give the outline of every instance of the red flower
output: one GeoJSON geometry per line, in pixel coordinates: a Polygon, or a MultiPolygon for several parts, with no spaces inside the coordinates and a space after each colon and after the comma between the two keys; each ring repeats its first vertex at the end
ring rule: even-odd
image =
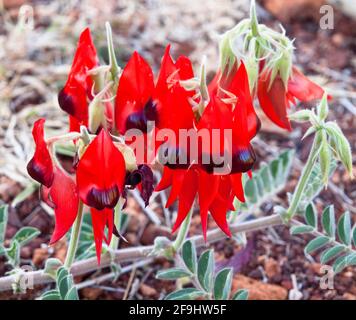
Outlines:
{"type": "Polygon", "coordinates": [[[27,166],[27,170],[29,174],[33,179],[46,186],[46,187],[50,187],[52,184],[54,176],[52,160],[45,141],[44,136],[44,127],[45,119],[41,118],[35,122],[33,127],[32,134],[36,145],[36,149],[33,158],[29,162],[27,166]]]}
{"type": "Polygon", "coordinates": [[[148,120],[154,120],[155,116],[155,107],[153,99],[154,82],[152,70],[148,63],[136,52],[134,52],[124,69],[120,78],[115,105],[115,121],[117,129],[123,136],[127,130],[135,128],[140,130],[146,133],[148,120]]]}
{"type": "Polygon", "coordinates": [[[80,199],[86,204],[91,207],[101,210],[105,208],[114,208],[124,188],[125,176],[126,171],[124,158],[121,153],[114,144],[110,136],[103,128],[100,132],[89,145],[79,161],[76,174],[77,179],[77,183],[80,199]]]}
{"type": "Polygon", "coordinates": [[[166,205],[168,207],[172,205],[174,201],[179,200],[177,218],[173,228],[173,232],[181,225],[188,213],[194,201],[196,195],[198,194],[203,233],[206,238],[208,215],[208,211],[220,228],[229,236],[231,235],[227,224],[226,215],[227,211],[233,208],[233,200],[235,196],[241,201],[245,201],[241,177],[243,172],[250,171],[255,161],[255,154],[249,142],[259,129],[259,121],[254,110],[248,84],[247,73],[242,63],[240,67],[231,73],[218,73],[209,88],[210,94],[210,101],[196,126],[196,130],[208,130],[210,134],[210,143],[198,145],[200,156],[198,164],[189,163],[189,169],[172,169],[165,166],[162,179],[155,190],[159,191],[171,186],[170,195],[166,205]],[[229,173],[218,174],[213,171],[220,166],[212,163],[212,158],[215,153],[222,155],[225,149],[231,157],[232,161],[229,173]],[[232,134],[232,141],[225,141],[224,129],[231,130],[232,134]],[[236,97],[231,103],[223,102],[228,98],[227,91],[236,97]],[[211,160],[209,164],[202,163],[203,155],[207,155],[211,160]],[[214,138],[212,133],[214,129],[219,129],[220,135],[214,138]],[[216,143],[215,139],[220,139],[220,145],[216,143]],[[216,147],[211,149],[212,145],[216,147]]]}
{"type": "Polygon", "coordinates": [[[291,126],[287,115],[287,111],[291,103],[295,105],[295,98],[296,98],[303,102],[307,102],[313,100],[322,98],[324,91],[322,88],[310,80],[300,72],[297,68],[293,67],[291,77],[288,81],[287,89],[279,75],[276,76],[271,84],[270,81],[271,71],[266,70],[259,76],[257,94],[259,101],[261,107],[270,120],[283,129],[291,130],[291,126]]]}
{"type": "Polygon", "coordinates": [[[89,28],[87,28],[81,33],[70,72],[66,83],[64,87],[60,92],[58,96],[58,101],[61,108],[70,115],[70,131],[77,131],[80,125],[88,126],[88,98],[92,98],[91,93],[93,83],[87,72],[98,65],[98,59],[95,47],[92,40],[89,28]]]}

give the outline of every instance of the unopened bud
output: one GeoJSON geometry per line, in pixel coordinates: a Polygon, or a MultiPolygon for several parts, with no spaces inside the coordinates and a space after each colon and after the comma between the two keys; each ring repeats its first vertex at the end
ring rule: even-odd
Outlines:
{"type": "Polygon", "coordinates": [[[327,118],[329,110],[327,99],[327,93],[324,93],[324,94],[321,101],[317,107],[317,113],[320,120],[323,121],[327,118]]]}
{"type": "Polygon", "coordinates": [[[320,165],[324,186],[326,187],[328,182],[330,169],[331,159],[331,155],[325,132],[323,132],[322,136],[322,140],[320,149],[319,158],[320,165]]]}
{"type": "Polygon", "coordinates": [[[301,110],[289,115],[288,116],[289,119],[300,123],[304,123],[310,121],[310,120],[312,116],[312,111],[310,110],[301,110]]]}
{"type": "Polygon", "coordinates": [[[115,143],[116,146],[122,154],[124,158],[125,161],[126,171],[131,172],[137,169],[137,164],[136,157],[133,150],[128,146],[122,143],[115,143]]]}

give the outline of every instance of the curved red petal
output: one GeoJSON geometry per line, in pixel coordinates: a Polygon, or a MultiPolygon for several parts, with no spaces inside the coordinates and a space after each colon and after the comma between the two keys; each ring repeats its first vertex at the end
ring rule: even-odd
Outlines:
{"type": "Polygon", "coordinates": [[[108,213],[109,211],[112,215],[112,210],[108,209],[100,210],[94,209],[96,208],[90,208],[91,214],[93,230],[97,259],[98,265],[100,265],[101,259],[102,243],[105,238],[104,234],[104,230],[107,223],[108,217],[108,213]]]}
{"type": "Polygon", "coordinates": [[[35,122],[33,128],[32,133],[36,146],[34,155],[27,165],[27,170],[30,176],[35,180],[49,188],[52,184],[54,175],[53,171],[53,167],[52,160],[45,141],[44,136],[44,127],[45,119],[41,118],[35,122]]]}
{"type": "Polygon", "coordinates": [[[171,169],[165,166],[164,166],[161,180],[160,181],[155,188],[155,191],[158,192],[163,190],[171,186],[173,180],[174,170],[171,169]]]}
{"type": "Polygon", "coordinates": [[[242,175],[241,173],[238,173],[230,175],[230,179],[232,188],[235,195],[241,202],[245,202],[244,191],[242,181],[242,175]]]}
{"type": "Polygon", "coordinates": [[[198,177],[199,183],[198,181],[199,185],[198,191],[199,199],[200,210],[204,210],[202,211],[208,210],[209,207],[213,201],[218,192],[219,188],[220,181],[221,179],[219,175],[215,175],[207,173],[203,170],[199,170],[199,179],[198,177]]]}
{"type": "Polygon", "coordinates": [[[148,63],[136,52],[134,52],[124,69],[120,78],[118,87],[117,98],[115,102],[115,121],[116,127],[121,134],[125,134],[126,130],[136,128],[145,131],[147,128],[147,120],[154,120],[146,117],[155,116],[150,113],[154,113],[154,106],[151,99],[153,94],[154,82],[152,70],[148,63]]]}
{"type": "Polygon", "coordinates": [[[170,207],[176,200],[181,191],[185,177],[185,175],[190,171],[187,171],[183,169],[175,169],[173,174],[171,190],[166,204],[166,208],[170,207]]]}
{"type": "Polygon", "coordinates": [[[105,130],[101,130],[99,134],[92,141],[87,148],[84,154],[79,161],[76,175],[79,195],[82,201],[86,204],[99,210],[106,208],[114,208],[123,190],[126,171],[124,158],[120,151],[114,145],[110,136],[105,130]]]}
{"type": "Polygon", "coordinates": [[[75,182],[69,175],[58,168],[55,168],[55,172],[54,176],[53,183],[49,191],[49,195],[54,206],[55,218],[55,228],[51,237],[50,244],[54,243],[63,237],[68,231],[74,222],[77,216],[79,204],[79,199],[77,191],[75,182]]]}
{"type": "Polygon", "coordinates": [[[71,69],[66,83],[64,87],[60,92],[58,96],[58,101],[60,106],[63,110],[77,119],[77,121],[82,122],[88,121],[88,104],[87,100],[90,95],[92,84],[91,78],[87,76],[87,71],[97,66],[99,61],[97,55],[95,47],[92,40],[89,28],[86,28],[81,34],[78,43],[75,55],[73,60],[71,69]]]}
{"type": "Polygon", "coordinates": [[[197,174],[195,170],[188,170],[185,175],[182,189],[179,195],[179,200],[177,217],[174,225],[172,229],[173,234],[180,226],[186,217],[193,204],[196,195],[198,190],[198,178],[197,174]]]}
{"type": "Polygon", "coordinates": [[[275,78],[270,88],[269,87],[270,78],[270,74],[265,72],[259,77],[257,94],[259,101],[261,107],[270,120],[280,127],[287,130],[291,131],[291,126],[287,116],[287,106],[288,106],[286,94],[287,94],[285,87],[281,78],[278,76],[275,78]]]}
{"type": "Polygon", "coordinates": [[[324,91],[320,86],[313,82],[307,77],[297,68],[293,66],[292,73],[291,77],[288,82],[288,92],[301,101],[306,102],[317,99],[321,99],[324,93],[324,91]]]}

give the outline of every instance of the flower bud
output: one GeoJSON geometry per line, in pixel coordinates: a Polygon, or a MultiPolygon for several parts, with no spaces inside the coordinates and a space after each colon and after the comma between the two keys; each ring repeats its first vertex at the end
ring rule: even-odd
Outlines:
{"type": "Polygon", "coordinates": [[[125,161],[126,171],[131,172],[137,169],[137,164],[135,155],[133,150],[128,146],[122,143],[114,143],[115,145],[119,150],[123,156],[125,161]]]}
{"type": "Polygon", "coordinates": [[[324,93],[324,94],[321,101],[317,107],[317,113],[320,120],[323,121],[327,118],[329,110],[329,109],[327,101],[327,93],[324,93]]]}
{"type": "Polygon", "coordinates": [[[295,121],[299,123],[304,123],[310,121],[312,115],[312,111],[310,110],[301,110],[287,116],[291,120],[295,121]]]}
{"type": "Polygon", "coordinates": [[[330,169],[331,160],[331,156],[329,146],[327,140],[326,134],[324,131],[322,135],[322,140],[320,149],[319,158],[320,165],[322,176],[323,182],[326,188],[328,182],[330,169]]]}

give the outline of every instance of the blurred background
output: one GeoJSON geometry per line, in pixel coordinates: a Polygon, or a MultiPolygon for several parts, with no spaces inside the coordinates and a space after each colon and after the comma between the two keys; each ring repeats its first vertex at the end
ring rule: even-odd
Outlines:
{"type": "MultiPolygon", "coordinates": [[[[66,250],[64,240],[51,249],[47,245],[53,226],[52,212],[42,205],[26,173],[26,164],[33,151],[31,130],[34,119],[46,116],[49,135],[67,131],[67,117],[58,107],[57,94],[66,80],[79,34],[87,25],[91,28],[95,42],[102,60],[106,60],[105,22],[109,21],[113,29],[115,46],[120,65],[124,66],[133,50],[137,50],[157,69],[166,45],[171,42],[173,57],[184,54],[190,57],[197,69],[203,55],[207,55],[208,77],[212,76],[218,65],[218,47],[219,35],[237,24],[240,20],[248,15],[249,0],[166,0],[96,1],[92,0],[50,1],[0,0],[0,203],[12,203],[6,237],[11,237],[21,226],[30,225],[41,229],[41,235],[21,251],[21,257],[39,269],[48,256],[63,258],[66,250]]],[[[315,0],[263,0],[258,2],[257,10],[259,21],[277,29],[281,22],[290,38],[296,38],[296,64],[316,82],[326,87],[333,96],[330,119],[337,121],[348,137],[353,150],[355,163],[356,129],[356,5],[354,0],[333,1],[315,0]],[[333,29],[323,29],[320,24],[323,14],[320,10],[323,5],[331,5],[333,10],[333,29]]],[[[243,248],[231,239],[216,244],[216,258],[224,265],[233,266],[235,271],[234,286],[248,288],[252,299],[286,299],[293,288],[292,275],[296,277],[304,299],[356,299],[356,273],[349,269],[336,277],[334,290],[321,290],[318,285],[320,277],[320,265],[314,261],[308,261],[303,254],[303,247],[307,239],[292,238],[286,228],[282,227],[249,234],[247,246],[243,248]]],[[[294,125],[295,129],[291,134],[280,130],[259,113],[264,124],[253,144],[260,159],[266,161],[285,148],[296,148],[298,160],[306,160],[312,140],[299,141],[307,127],[294,125]]],[[[171,237],[169,228],[156,224],[149,219],[134,197],[130,197],[126,212],[130,217],[125,236],[129,241],[129,246],[152,244],[155,237],[162,235],[171,237]]],[[[356,183],[348,179],[343,169],[337,169],[328,190],[322,192],[315,201],[319,210],[332,202],[337,212],[350,211],[356,214],[356,183]]],[[[172,284],[155,280],[153,271],[168,266],[166,261],[156,261],[153,265],[135,271],[136,289],[131,292],[129,297],[135,299],[158,299],[161,293],[173,290],[172,284]]],[[[84,288],[79,292],[83,299],[122,299],[125,295],[125,285],[130,274],[121,276],[114,284],[110,282],[84,288]]],[[[285,190],[272,199],[276,203],[286,203],[286,191],[294,189],[301,167],[295,166],[285,190]]],[[[37,290],[21,295],[0,294],[0,299],[28,299],[38,296],[37,290]]],[[[149,206],[161,220],[164,215],[160,202],[153,199],[149,206]]],[[[200,234],[199,215],[194,215],[190,233],[200,234]]],[[[267,202],[260,210],[264,214],[271,214],[272,204],[267,202]]],[[[0,276],[5,274],[7,268],[0,257],[0,276]]]]}

